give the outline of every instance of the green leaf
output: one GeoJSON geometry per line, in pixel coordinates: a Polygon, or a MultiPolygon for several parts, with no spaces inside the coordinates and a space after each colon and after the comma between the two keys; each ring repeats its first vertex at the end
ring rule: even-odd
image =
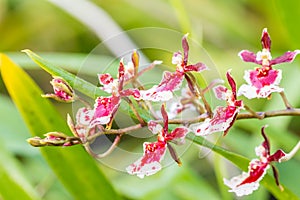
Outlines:
{"type": "Polygon", "coordinates": [[[100,96],[108,96],[108,94],[94,85],[66,71],[59,67],[55,66],[42,58],[33,52],[29,50],[23,50],[33,61],[50,74],[54,76],[59,76],[66,80],[71,86],[72,87],[76,88],[77,90],[90,97],[93,98],[100,96]]]}
{"type": "MultiPolygon", "coordinates": [[[[200,136],[196,137],[192,134],[190,132],[187,136],[187,138],[198,144],[208,148],[221,155],[233,163],[237,166],[243,171],[247,171],[248,165],[250,161],[250,160],[240,155],[234,153],[227,150],[208,141],[202,137],[200,136]]],[[[300,199],[296,195],[287,188],[283,186],[284,187],[284,191],[280,191],[279,187],[276,184],[274,178],[273,178],[268,174],[266,174],[264,178],[261,182],[277,199],[300,199]]]]}
{"type": "MultiPolygon", "coordinates": [[[[95,160],[85,152],[81,146],[72,146],[74,147],[62,148],[58,147],[41,148],[41,152],[57,176],[74,197],[74,199],[118,199],[118,195],[114,190],[109,182],[97,166],[95,160]]],[[[70,134],[69,130],[64,119],[61,118],[59,114],[54,108],[50,101],[41,97],[42,92],[28,75],[8,58],[8,57],[0,53],[0,64],[3,80],[10,95],[16,105],[29,129],[33,136],[42,136],[44,133],[52,131],[58,131],[70,134]]],[[[69,80],[73,77],[70,75],[69,80]]]]}
{"type": "Polygon", "coordinates": [[[26,179],[20,168],[20,167],[15,159],[14,159],[12,154],[6,150],[2,143],[0,146],[0,196],[4,199],[20,199],[25,200],[40,199],[30,184],[26,179]]]}

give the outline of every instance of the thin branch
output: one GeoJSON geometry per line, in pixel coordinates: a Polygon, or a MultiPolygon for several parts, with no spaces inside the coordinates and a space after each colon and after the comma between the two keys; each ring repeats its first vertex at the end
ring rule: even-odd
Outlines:
{"type": "MultiPolygon", "coordinates": [[[[297,108],[293,109],[279,110],[262,112],[246,113],[242,113],[238,114],[237,119],[237,120],[246,119],[263,119],[272,117],[285,116],[300,116],[300,108],[297,108]]],[[[87,141],[91,141],[98,137],[102,135],[111,134],[121,134],[119,135],[130,133],[128,132],[134,131],[146,126],[148,124],[138,124],[124,128],[118,129],[113,129],[100,131],[92,135],[87,138],[87,141]]],[[[169,124],[177,124],[188,125],[194,123],[200,122],[205,120],[208,116],[207,114],[203,114],[199,116],[194,118],[186,119],[170,119],[168,123],[169,124]]],[[[154,122],[162,124],[163,120],[153,120],[154,122]]]]}
{"type": "Polygon", "coordinates": [[[91,148],[89,143],[86,143],[84,146],[87,152],[92,156],[97,159],[99,159],[107,156],[113,152],[113,151],[117,146],[120,141],[121,135],[117,135],[114,141],[111,146],[110,146],[108,150],[101,154],[98,154],[94,153],[92,149],[91,148]]]}
{"type": "Polygon", "coordinates": [[[139,121],[141,125],[142,124],[144,126],[147,124],[142,118],[137,111],[133,105],[132,101],[127,97],[123,97],[123,98],[128,104],[135,115],[139,121]]]}
{"type": "Polygon", "coordinates": [[[292,109],[292,107],[287,98],[285,95],[286,94],[282,91],[281,93],[280,91],[280,94],[285,105],[287,109],[292,109]]]}
{"type": "Polygon", "coordinates": [[[263,119],[264,117],[265,116],[261,115],[261,113],[258,113],[252,110],[249,106],[245,105],[244,106],[244,107],[248,112],[254,116],[259,119],[263,119]]]}
{"type": "Polygon", "coordinates": [[[300,108],[293,108],[295,109],[278,110],[262,112],[256,112],[256,114],[255,115],[251,113],[242,113],[238,114],[237,119],[237,120],[241,119],[245,119],[258,118],[257,115],[262,117],[261,118],[261,119],[273,117],[284,116],[300,116],[300,108]]]}
{"type": "Polygon", "coordinates": [[[91,141],[102,135],[113,134],[124,134],[132,131],[137,130],[143,127],[141,124],[135,124],[137,125],[130,126],[125,128],[117,129],[104,130],[96,133],[92,135],[87,138],[88,141],[91,141]]]}

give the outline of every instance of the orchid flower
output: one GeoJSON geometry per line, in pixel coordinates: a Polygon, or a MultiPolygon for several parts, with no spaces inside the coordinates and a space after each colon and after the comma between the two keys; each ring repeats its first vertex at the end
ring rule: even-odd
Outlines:
{"type": "MultiPolygon", "coordinates": [[[[173,55],[172,60],[172,64],[176,64],[176,71],[172,73],[167,71],[163,73],[163,77],[159,85],[155,85],[151,88],[147,90],[140,91],[141,95],[141,99],[145,100],[154,101],[167,101],[173,98],[173,92],[179,89],[186,74],[186,73],[194,71],[195,72],[200,72],[204,70],[208,69],[206,65],[200,62],[199,62],[195,64],[188,65],[188,60],[189,46],[187,40],[187,33],[182,39],[182,45],[184,53],[179,52],[175,52],[173,55]]],[[[194,83],[190,83],[188,84],[192,84],[194,83]]]]}
{"type": "Polygon", "coordinates": [[[136,99],[140,99],[140,93],[138,89],[123,89],[125,77],[129,75],[131,69],[131,64],[124,66],[122,58],[119,65],[119,70],[118,79],[114,79],[110,74],[98,74],[99,81],[102,86],[101,89],[111,94],[111,96],[107,97],[100,96],[95,100],[94,109],[94,115],[90,125],[92,127],[99,124],[106,124],[110,123],[121,102],[121,97],[128,96],[132,96],[136,99]],[[130,67],[128,70],[127,67],[130,67]]]}
{"type": "Polygon", "coordinates": [[[143,177],[146,176],[152,175],[158,172],[162,167],[161,162],[166,152],[167,147],[168,148],[173,159],[179,164],[181,163],[174,149],[169,143],[171,141],[176,141],[176,144],[180,144],[184,143],[184,138],[188,132],[188,128],[184,127],[178,127],[169,133],[168,128],[168,116],[164,106],[164,104],[161,108],[161,112],[163,117],[164,125],[163,127],[159,124],[153,121],[149,121],[148,126],[149,130],[153,132],[153,134],[157,134],[157,141],[151,143],[146,141],[143,145],[144,153],[142,157],[126,168],[126,169],[129,174],[136,175],[141,178],[145,178],[143,177]]]}
{"type": "Polygon", "coordinates": [[[232,189],[228,192],[233,192],[238,196],[248,195],[259,188],[259,183],[263,178],[269,168],[272,167],[273,172],[276,183],[282,191],[283,187],[279,184],[278,173],[273,163],[276,162],[280,162],[289,160],[292,156],[296,153],[300,146],[300,141],[289,154],[287,154],[281,150],[278,150],[273,154],[270,153],[270,145],[269,140],[266,135],[264,129],[265,131],[265,125],[261,130],[262,135],[264,139],[264,141],[260,146],[256,147],[255,151],[257,156],[259,156],[259,159],[254,159],[250,161],[248,168],[248,172],[244,172],[240,175],[232,178],[231,180],[224,179],[225,186],[226,185],[232,189]]]}
{"type": "Polygon", "coordinates": [[[270,49],[271,51],[271,39],[269,34],[265,28],[262,33],[261,39],[262,47],[263,49],[256,54],[247,50],[242,50],[239,55],[243,61],[247,62],[251,62],[262,66],[253,70],[249,70],[245,71],[244,78],[248,84],[243,85],[239,88],[238,95],[243,95],[249,99],[256,98],[266,98],[270,96],[274,92],[281,92],[285,89],[279,87],[280,82],[282,77],[282,71],[277,69],[273,69],[273,65],[282,63],[291,62],[295,59],[296,55],[300,53],[299,49],[294,51],[289,51],[278,57],[272,60],[270,49]]]}
{"type": "Polygon", "coordinates": [[[225,87],[221,85],[214,87],[213,90],[215,94],[216,98],[226,101],[227,105],[226,107],[222,106],[218,106],[214,111],[214,114],[212,118],[208,118],[203,122],[192,124],[190,127],[196,135],[200,135],[202,136],[211,134],[211,133],[224,131],[224,136],[226,135],[233,124],[239,111],[243,108],[243,104],[242,100],[237,100],[236,91],[236,84],[233,78],[230,73],[230,71],[228,71],[226,75],[227,75],[227,79],[231,88],[231,90],[230,90],[225,87]]]}

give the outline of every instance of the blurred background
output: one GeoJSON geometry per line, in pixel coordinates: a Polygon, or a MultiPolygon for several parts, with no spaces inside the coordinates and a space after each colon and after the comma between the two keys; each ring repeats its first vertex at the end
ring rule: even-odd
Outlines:
{"type": "MultiPolygon", "coordinates": [[[[288,3],[278,0],[265,1],[255,0],[198,0],[151,0],[125,0],[95,1],[76,1],[0,0],[0,52],[6,53],[28,73],[45,92],[51,92],[50,76],[31,61],[21,50],[30,49],[53,63],[77,74],[82,65],[99,44],[122,31],[128,31],[138,28],[150,27],[170,29],[182,34],[190,33],[189,37],[203,48],[208,54],[210,60],[224,79],[225,72],[230,68],[239,86],[244,82],[242,75],[245,69],[256,67],[251,64],[243,63],[237,55],[239,51],[246,49],[256,52],[261,50],[260,38],[262,29],[267,27],[272,39],[272,55],[274,59],[288,50],[300,49],[300,28],[298,24],[300,17],[300,1],[293,0],[288,3]],[[97,20],[92,16],[100,16],[97,20]]],[[[228,188],[222,184],[222,176],[229,178],[241,172],[219,156],[193,144],[182,158],[184,165],[178,168],[175,164],[154,175],[141,180],[125,173],[117,171],[99,163],[99,167],[103,170],[117,191],[126,199],[235,199],[235,196],[227,192],[228,188]]],[[[11,100],[1,78],[0,81],[0,157],[7,158],[14,164],[42,199],[74,199],[56,177],[41,155],[39,149],[29,146],[26,141],[30,134],[20,115],[11,100]]],[[[289,152],[299,139],[300,133],[299,117],[278,117],[261,121],[257,120],[239,120],[227,136],[217,141],[218,144],[251,159],[255,157],[254,148],[262,142],[260,131],[261,125],[270,124],[266,130],[272,145],[271,151],[281,148],[289,152]]],[[[283,79],[281,83],[291,104],[295,107],[300,107],[299,88],[300,82],[299,57],[294,63],[275,66],[283,70],[283,79]]],[[[292,161],[278,165],[280,181],[300,197],[299,182],[300,153],[292,161]]],[[[255,110],[267,110],[284,109],[284,105],[276,93],[270,101],[263,100],[245,101],[255,110]]],[[[93,57],[90,64],[97,66],[113,59],[117,56],[115,50],[104,42],[102,51],[93,57]]],[[[149,39],[155,41],[157,37],[149,38],[136,34],[130,35],[126,36],[119,46],[142,47],[148,45],[149,39]]],[[[269,199],[273,198],[263,186],[252,195],[240,199],[269,199]]],[[[67,112],[72,112],[72,106],[53,102],[64,118],[67,112]]],[[[162,40],[160,46],[174,46],[181,50],[180,41],[162,40]]],[[[87,77],[96,77],[96,71],[82,70],[80,74],[87,77]]],[[[149,60],[157,59],[156,55],[148,51],[143,52],[149,60]]],[[[2,159],[0,165],[5,165],[6,161],[2,159]]]]}

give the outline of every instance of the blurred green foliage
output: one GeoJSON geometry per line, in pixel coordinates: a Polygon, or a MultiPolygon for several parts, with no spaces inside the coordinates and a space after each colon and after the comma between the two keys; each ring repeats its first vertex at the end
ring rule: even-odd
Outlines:
{"type": "MultiPolygon", "coordinates": [[[[272,54],[274,58],[287,50],[300,49],[300,42],[299,37],[300,29],[298,25],[299,13],[299,1],[293,0],[288,2],[277,0],[266,1],[254,0],[217,0],[213,1],[207,0],[180,0],[113,0],[109,1],[99,0],[93,3],[104,10],[123,30],[130,30],[135,28],[152,27],[168,28],[183,33],[189,32],[192,39],[203,46],[212,60],[210,64],[215,65],[223,78],[230,67],[239,86],[244,82],[242,75],[245,69],[253,68],[253,65],[244,63],[238,58],[237,53],[244,48],[255,52],[260,50],[260,35],[263,28],[267,27],[272,38],[272,54]]],[[[84,70],[79,74],[90,80],[96,79],[96,73],[113,60],[114,56],[105,46],[100,56],[88,55],[103,40],[97,34],[66,12],[58,8],[49,1],[27,0],[0,0],[0,52],[8,53],[19,65],[25,69],[43,90],[51,91],[49,84],[50,76],[40,69],[24,55],[19,52],[23,49],[30,49],[41,54],[50,61],[74,73],[78,72],[88,56],[90,70],[84,70]]],[[[114,188],[126,199],[235,199],[234,195],[228,193],[226,188],[220,180],[223,176],[227,178],[240,173],[231,164],[198,146],[192,145],[183,156],[183,167],[173,165],[152,176],[141,180],[125,173],[114,170],[99,162],[99,166],[113,184],[114,188]]],[[[23,120],[11,100],[1,78],[0,83],[0,119],[1,173],[12,174],[18,174],[22,182],[18,196],[25,190],[32,198],[51,199],[75,199],[72,195],[53,173],[52,169],[43,158],[39,150],[28,146],[25,140],[30,134],[23,120]],[[14,166],[7,170],[7,166],[14,166]]],[[[257,120],[244,120],[238,121],[226,137],[218,139],[218,144],[227,148],[250,159],[255,157],[254,147],[261,143],[260,129],[261,125],[270,124],[266,130],[272,145],[272,150],[280,148],[288,152],[299,139],[300,133],[299,117],[279,117],[261,121],[257,120]]],[[[283,70],[283,79],[281,84],[285,89],[287,96],[294,107],[300,107],[299,89],[300,79],[299,57],[295,63],[276,66],[283,70]]],[[[298,153],[292,161],[278,165],[280,176],[280,181],[300,198],[299,181],[300,154],[298,153]]],[[[270,101],[261,100],[245,101],[256,110],[269,110],[285,108],[279,97],[276,93],[270,101]]],[[[150,38],[139,35],[132,35],[131,39],[139,46],[146,46],[151,42],[155,43],[156,37],[150,38]]],[[[263,186],[254,194],[242,199],[269,199],[272,197],[263,186]]],[[[181,50],[180,41],[171,40],[159,41],[161,46],[171,46],[181,50]]],[[[64,118],[67,112],[72,113],[72,107],[54,103],[64,118]]],[[[147,55],[149,60],[158,59],[156,54],[149,50],[142,52],[147,55]]],[[[15,176],[1,176],[2,180],[14,182],[15,176]]],[[[1,181],[0,188],[0,199],[5,199],[4,188],[1,181]]],[[[152,79],[160,79],[161,75],[156,72],[146,78],[152,79]]],[[[169,60],[170,53],[163,53],[159,59],[169,60]]],[[[122,156],[115,155],[116,162],[121,162],[122,156]]],[[[198,61],[197,52],[191,59],[198,61]]],[[[101,195],[104,191],[99,191],[99,200],[101,195]]],[[[137,151],[142,151],[141,146],[137,151]]]]}

